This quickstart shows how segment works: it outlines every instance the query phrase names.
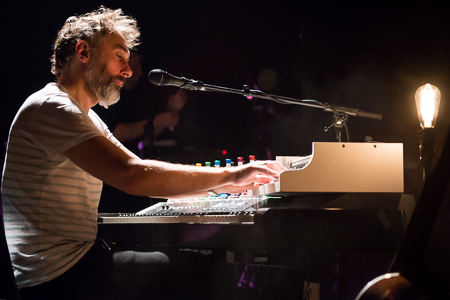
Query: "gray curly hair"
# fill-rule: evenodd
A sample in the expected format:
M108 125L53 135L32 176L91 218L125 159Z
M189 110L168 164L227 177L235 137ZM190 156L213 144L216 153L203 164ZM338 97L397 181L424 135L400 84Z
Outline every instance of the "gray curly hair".
M134 49L139 43L140 32L136 21L133 17L124 15L121 9L114 10L101 6L99 9L79 16L72 16L67 19L60 31L59 31L53 47L54 52L51 58L52 67L51 70L58 80L62 70L68 69L75 51L75 45L79 40L83 40L89 43L89 45L95 49L99 46L102 39L112 33L118 33L123 36L125 43L130 50Z

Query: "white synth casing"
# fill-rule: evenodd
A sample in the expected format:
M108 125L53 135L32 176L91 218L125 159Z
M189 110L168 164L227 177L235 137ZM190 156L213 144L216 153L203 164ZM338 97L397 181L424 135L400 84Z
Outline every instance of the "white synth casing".
M280 180L259 187L259 189L248 194L261 195L277 193L303 193L324 192L331 193L335 192L344 193L402 193L404 189L403 169L403 144L399 143L345 143L313 142L312 147L312 159L303 169L289 169L280 173ZM296 160L300 156L277 156L276 160L288 167L291 161Z

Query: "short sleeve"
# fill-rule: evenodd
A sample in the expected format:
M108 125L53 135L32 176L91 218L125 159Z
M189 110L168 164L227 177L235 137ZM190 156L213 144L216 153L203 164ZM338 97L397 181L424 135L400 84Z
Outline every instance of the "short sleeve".
M105 137L118 147L122 145L122 143L115 138L111 132L108 127L98 115L92 110L89 111L89 116L94 123L96 127L100 130Z
M95 136L103 135L100 131L94 124L88 115L77 105L72 102L68 97L55 96L45 100L36 108L29 107L33 112L30 122L30 131L34 139L47 154L52 157L82 142Z

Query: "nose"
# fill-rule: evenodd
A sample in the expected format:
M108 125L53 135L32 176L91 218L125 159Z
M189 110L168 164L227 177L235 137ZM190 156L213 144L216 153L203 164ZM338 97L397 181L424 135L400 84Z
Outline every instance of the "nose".
M121 75L126 78L127 78L131 77L133 72L132 71L128 63L129 62L125 62L125 63L121 71Z

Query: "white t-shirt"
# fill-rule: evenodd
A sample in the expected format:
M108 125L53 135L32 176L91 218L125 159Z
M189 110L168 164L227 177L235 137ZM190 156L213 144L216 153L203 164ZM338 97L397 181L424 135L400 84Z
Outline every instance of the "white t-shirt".
M93 246L97 232L97 210L103 183L77 166L70 160L60 153L90 138L103 135L116 145L120 145L100 118L91 109L88 115L76 100L71 98L64 87L55 83L50 83L27 99L18 112L11 126L2 181L2 198L6 236L19 289L52 280L62 274L75 264Z

